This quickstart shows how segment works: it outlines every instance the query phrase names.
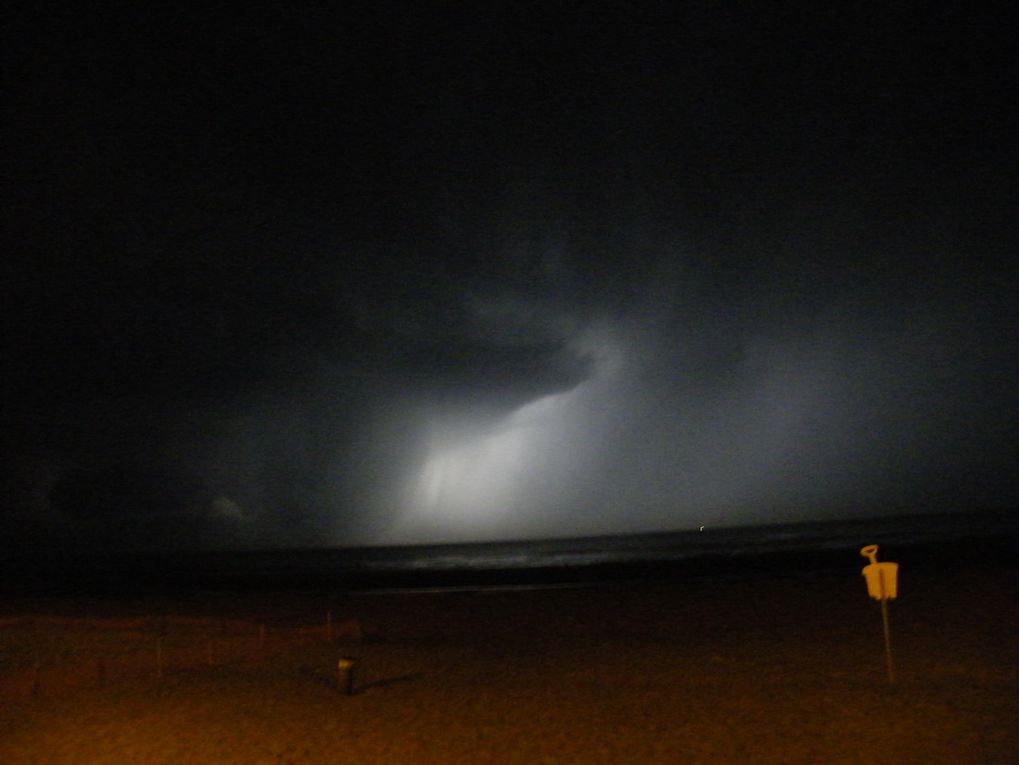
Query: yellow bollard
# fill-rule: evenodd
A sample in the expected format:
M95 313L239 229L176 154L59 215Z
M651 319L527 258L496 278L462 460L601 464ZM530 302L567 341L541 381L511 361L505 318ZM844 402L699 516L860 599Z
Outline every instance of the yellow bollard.
M337 690L347 695L352 695L354 691L354 669L355 661L351 658L341 658L338 662Z

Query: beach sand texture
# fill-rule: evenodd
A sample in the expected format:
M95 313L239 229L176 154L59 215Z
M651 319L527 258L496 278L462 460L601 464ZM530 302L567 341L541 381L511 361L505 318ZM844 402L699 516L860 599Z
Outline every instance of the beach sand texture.
M887 680L880 610L867 596L862 577L767 578L542 590L327 595L320 593L213 595L186 603L18 603L10 608L71 618L90 612L88 646L78 632L8 618L0 629L4 680L0 718L0 761L7 763L246 763L864 763L868 764L1019 763L1019 696L1016 643L1019 614L1015 570L973 568L959 572L902 574L899 599L889 606L897 682ZM368 637L325 635L321 617L328 608L340 619L355 617L370 628ZM155 677L151 620L158 611L168 619L163 678ZM347 656L356 659L353 695L338 686L337 661ZM104 630L104 625L137 617L147 609L140 627ZM36 663L44 665L35 694L24 686ZM268 623L268 635L258 647L254 630Z

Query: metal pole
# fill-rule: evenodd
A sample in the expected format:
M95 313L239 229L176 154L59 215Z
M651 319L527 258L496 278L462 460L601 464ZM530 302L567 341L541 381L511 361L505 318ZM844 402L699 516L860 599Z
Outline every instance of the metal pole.
M889 681L890 684L894 684L894 666L891 645L889 617L887 601L887 591L885 587L884 572L879 570L880 585L881 587L881 605L885 643L886 663Z

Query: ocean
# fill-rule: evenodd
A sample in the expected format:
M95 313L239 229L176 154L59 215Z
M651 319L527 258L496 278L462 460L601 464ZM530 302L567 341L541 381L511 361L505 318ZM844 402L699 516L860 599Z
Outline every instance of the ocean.
M342 591L504 588L596 585L602 583L700 578L742 578L764 576L806 576L857 569L867 564L858 551L865 545L879 544L879 558L908 567L942 567L982 565L1014 566L1019 557L1019 534L1013 511L903 516L595 537L416 546L331 548L103 555L33 555L6 553L0 560L3 590L59 592L142 590L280 590L296 588Z

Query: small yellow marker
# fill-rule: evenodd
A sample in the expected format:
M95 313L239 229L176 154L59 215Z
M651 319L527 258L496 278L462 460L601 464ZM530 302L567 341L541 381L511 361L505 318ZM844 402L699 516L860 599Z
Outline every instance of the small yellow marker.
M891 647L889 617L887 602L897 597L898 564L891 562L877 562L878 546L874 544L863 547L860 551L861 556L868 558L871 562L861 570L866 581L869 597L880 601L884 632L886 661L889 683L894 683L894 667Z
M354 691L354 669L355 661L351 658L341 658L338 662L337 690L348 695L352 695Z

